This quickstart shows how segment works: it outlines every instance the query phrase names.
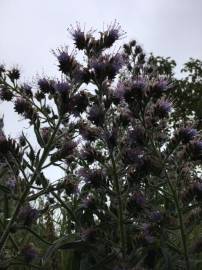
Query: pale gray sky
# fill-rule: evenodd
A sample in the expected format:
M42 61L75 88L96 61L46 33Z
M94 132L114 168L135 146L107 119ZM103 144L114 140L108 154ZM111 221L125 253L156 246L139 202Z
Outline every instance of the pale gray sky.
M54 49L61 45L68 45L69 41L69 35L66 30L70 24L75 24L77 21L88 28L92 27L102 31L103 25L107 25L116 19L127 33L126 40L134 38L137 39L147 52L153 52L156 54L164 56L171 56L181 64L190 57L202 58L202 0L101 0L0 0L0 25L1 29L0 48L0 62L6 63L8 66L19 65L22 71L22 78L26 81L32 80L36 73L54 76L57 69L55 58L51 55L51 49ZM26 128L29 126L23 121L19 121L13 112L12 107L8 103L0 104L0 111L5 113L5 129L6 133L16 137L19 133L21 128Z

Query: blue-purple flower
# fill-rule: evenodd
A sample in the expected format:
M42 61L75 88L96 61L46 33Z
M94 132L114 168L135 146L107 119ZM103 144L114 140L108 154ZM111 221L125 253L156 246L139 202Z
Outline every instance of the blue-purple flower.
M88 116L88 118L91 122L97 126L102 126L104 122L105 118L105 113L103 109L97 105L95 105L97 104L93 105L90 109Z
M1 86L0 92L0 96L1 100L10 101L11 101L14 95L13 95L12 91L9 90L8 87L4 86L2 88Z
M55 81L44 78L42 78L38 80L38 84L39 88L40 89L42 93L54 93L54 82Z
M162 99L158 101L157 102L154 108L154 110L155 115L156 115L161 118L167 117L170 112L171 112L172 108L172 103L170 101L163 99Z
M65 74L68 75L72 74L73 71L78 68L78 63L75 58L74 53L69 54L67 50L59 50L57 54L56 52L55 54L59 63L59 65L58 66L60 71Z
M187 143L192 140L197 136L197 130L192 128L188 128L188 127L186 128L181 128L178 133L179 138L183 143Z
M111 24L105 32L101 33L103 41L103 45L105 48L109 48L113 45L115 41L119 40L124 34L122 30L120 25L115 21L113 24Z
M20 210L18 218L19 222L26 226L30 226L37 220L39 216L39 212L38 210L33 208L29 205L28 205L24 207Z

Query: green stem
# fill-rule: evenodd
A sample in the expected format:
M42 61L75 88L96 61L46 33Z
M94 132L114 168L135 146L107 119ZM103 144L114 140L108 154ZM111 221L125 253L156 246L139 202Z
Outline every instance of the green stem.
M181 236L184 252L185 262L186 266L186 270L189 270L190 268L188 252L187 248L186 235L184 226L182 213L181 210L177 196L174 188L171 182L167 173L166 171L167 181L168 179L168 184L170 188L173 195L173 196L177 210L180 224L180 228Z
M126 245L125 230L124 226L123 209L123 204L122 202L120 189L119 184L118 176L116 170L116 166L115 161L113 155L114 154L110 154L110 156L112 163L113 172L114 184L117 195L119 208L118 214L119 220L119 227L120 237L121 245L122 249L123 257L125 257L126 249Z
M12 225L15 221L19 212L21 207L26 199L27 196L29 192L30 188L36 179L48 155L51 148L56 134L60 125L62 119L60 118L51 137L49 141L44 149L44 151L33 175L29 183L26 187L23 193L22 194L20 199L13 213L11 218L0 239L0 253L1 253L5 243L9 234L10 229Z

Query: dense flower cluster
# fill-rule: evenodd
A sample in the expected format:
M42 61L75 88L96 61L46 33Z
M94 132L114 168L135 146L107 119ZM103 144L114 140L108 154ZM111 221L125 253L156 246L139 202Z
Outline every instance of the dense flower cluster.
M201 240L197 231L201 224L202 181L201 176L202 144L201 134L193 120L181 121L175 125L170 117L175 113L175 101L172 97L174 86L172 77L158 71L158 66L152 65L152 61L146 57L141 46L133 40L119 49L119 51L109 50L124 35L118 23L114 23L96 36L93 30L87 31L79 26L70 29L75 49L71 53L66 49L59 49L55 54L59 70L62 74L61 79L40 78L35 86L28 84L17 85L20 74L18 69L7 70L0 65L0 98L4 101L12 101L15 111L28 121L35 134L37 146L33 146L29 137L23 133L18 142L0 133L0 156L9 180L0 185L0 204L4 210L0 232L0 250L1 260L10 266L18 260L36 268L52 267L54 269L63 269L62 263L69 266L68 258L76 268L85 270L94 269L130 270L135 269L177 269L178 266L187 270L201 270ZM83 55L83 61L78 61L77 50ZM16 241L23 244L23 248L16 247ZM55 174L59 169L60 176L57 180ZM53 175L54 180L48 178ZM40 250L40 257L36 250Z

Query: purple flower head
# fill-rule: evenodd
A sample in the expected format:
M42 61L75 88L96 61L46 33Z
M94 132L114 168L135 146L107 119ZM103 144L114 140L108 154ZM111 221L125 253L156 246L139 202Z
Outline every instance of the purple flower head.
M113 43L121 38L124 34L122 30L120 25L115 21L114 23L110 25L106 31L102 33L103 43L105 47L106 48L110 48L113 44Z
M77 143L76 142L71 140L67 140L67 142L66 140L62 146L61 150L59 150L61 159L66 158L69 156L74 154L75 149L77 145Z
M3 86L0 90L0 96L1 100L10 101L11 101L13 97L13 93L5 86Z
M168 81L165 79L161 79L157 81L153 84L153 85L151 90L154 95L158 96L164 92L168 89Z
M36 258L38 254L36 250L32 244L27 244L29 245L24 246L22 250L21 251L22 256L23 256L26 263L30 263Z
M154 110L155 114L161 118L165 118L164 117L168 116L168 115L171 111L172 107L172 103L170 101L161 99L161 100L158 101L155 106Z
M123 66L124 64L124 60L122 54L118 53L116 54L115 55L111 57L110 62L107 66L106 69L107 67L108 78L112 80Z
M13 81L18 80L20 77L20 73L19 69L15 68L12 69L8 71L8 76L12 82Z
M94 162L97 156L97 154L96 150L92 147L91 146L88 142L81 150L79 155L81 159L85 160L90 164Z
M144 145L146 141L145 132L144 128L142 127L137 127L135 128L129 132L128 140L129 144L133 146Z
M21 89L26 96L31 97L33 96L32 90L31 86L27 84L23 84L21 87Z
M58 60L59 64L59 70L65 74L68 75L74 71L78 66L78 64L75 58L74 53L69 54L68 51L60 51L60 49L58 54L55 54Z
M75 46L80 50L86 49L88 45L94 31L92 29L85 33L85 28L83 31L81 28L79 24L78 23L74 29L73 25L70 30L69 28L69 31L74 41Z
M99 105L93 105L90 109L89 113L88 118L91 122L97 126L102 126L104 122L105 118L105 113L103 109L99 107L97 106Z
M128 81L125 86L125 89L124 98L127 103L129 103L133 101L135 99L139 100L140 99L145 95L146 95L147 83L145 79L143 78L139 78L138 80L132 81Z
M42 93L54 93L54 82L55 81L51 80L45 78L40 79L38 81L38 85Z
M14 109L18 114L22 114L26 112L29 107L30 107L28 102L24 99L22 98L17 98L14 103Z
M95 188L98 188L103 185L104 181L105 183L104 175L102 171L98 169L93 169L91 170L82 168L82 169L79 170L79 176L83 177L85 182Z
M151 221L157 223L161 222L163 217L160 211L155 211L151 213L150 217Z
M91 142L96 140L97 139L99 134L99 130L96 128L91 127L86 124L85 124L81 122L79 126L79 131L81 135L83 138L84 139L88 141L92 141Z
M59 82L55 83L54 87L57 93L62 94L64 94L69 93L70 87L70 85L66 82Z
M6 186L12 191L14 191L16 187L16 180L14 179L10 179L6 182Z
M79 93L74 95L70 100L71 112L76 116L78 116L85 111L88 105L88 97L86 93L87 92L82 91L80 92Z
M95 58L91 60L90 65L90 67L94 70L95 76L98 80L102 81L106 79L107 77L109 80L113 80L118 72L122 67L124 65L124 61L122 55L118 53L113 56L108 55L100 56L99 58Z
M180 139L183 143L187 143L193 139L195 139L193 138L197 135L197 131L196 129L188 128L181 128L178 133Z
M202 141L192 141L188 147L188 151L191 155L191 157L195 160L201 160L202 158Z
M123 82L118 82L117 86L114 92L113 91L113 95L116 101L117 99L118 103L122 100L124 99L125 90L125 86Z
M130 198L127 205L128 211L132 211L133 212L135 210L139 211L143 210L143 209L145 206L145 198L141 192L135 192Z
M68 196L74 194L78 191L78 186L74 180L72 179L66 178L62 184L62 186L65 190L65 191Z
M36 221L39 216L39 214L38 210L33 208L29 205L26 206L22 208L21 209L19 213L19 218L18 216L20 223L21 223L26 226L30 226Z
M140 160L142 159L144 155L143 151L139 150L140 149L126 148L123 152L122 159L125 164L139 164Z
M10 146L9 148L9 143L7 139L4 135L5 134L0 133L0 154L4 154L3 155L8 153Z

